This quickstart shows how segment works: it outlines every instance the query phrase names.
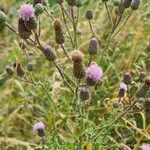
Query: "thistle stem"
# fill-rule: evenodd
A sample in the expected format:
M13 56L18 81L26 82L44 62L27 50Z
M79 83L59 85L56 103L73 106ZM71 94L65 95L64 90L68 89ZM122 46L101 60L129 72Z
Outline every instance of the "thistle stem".
M95 36L92 25L91 21L89 19L88 23L89 22L90 29L93 36Z
M104 3L107 13L110 23L112 29L113 27L113 23L112 18L110 14L110 12L108 6L106 2L104 2Z
M132 11L127 17L123 24L119 29L112 37L112 38L116 36L123 28L124 27L131 16L133 12L133 9Z
M60 46L62 49L64 53L70 62L72 63L72 61L69 56L63 44L60 45Z
M68 33L72 46L74 46L73 42L70 31L69 30L65 16L64 11L65 13L64 7L63 9L62 3L60 6L62 14L63 19L65 24L66 29Z
M71 13L72 21L74 32L74 41L75 45L74 43L76 50L77 48L77 38L76 29L76 25L74 15L74 11L72 6L71 9Z

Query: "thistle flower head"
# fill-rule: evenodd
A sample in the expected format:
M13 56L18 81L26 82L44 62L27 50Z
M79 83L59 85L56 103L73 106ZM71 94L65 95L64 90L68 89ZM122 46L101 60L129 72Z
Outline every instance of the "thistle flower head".
M33 127L33 130L36 131L40 130L44 130L45 126L43 122L42 121L38 121L40 122L35 123Z
M120 85L119 89L121 89L125 91L127 91L127 85L123 82L121 82Z
M87 79L87 83L89 83L89 86L91 82L91 86L93 82L94 85L94 83L98 83L96 82L101 79L103 75L103 71L102 71L101 67L99 67L96 63L92 62L90 66L87 68L86 73ZM90 82L88 82L89 80Z
M35 11L34 7L30 4L23 4L18 11L19 13L19 17L22 18L23 21L27 21L33 17L34 17L34 13Z
M35 125L34 123L33 130L36 131L37 131L38 135L41 137L45 136L44 135L44 130L45 126L43 122L41 121L37 122Z
M143 150L150 150L150 144L147 144L143 143L141 147L142 149Z

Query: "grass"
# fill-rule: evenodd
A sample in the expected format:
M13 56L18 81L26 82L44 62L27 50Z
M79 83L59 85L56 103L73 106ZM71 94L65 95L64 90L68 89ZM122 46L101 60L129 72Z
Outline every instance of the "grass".
M130 95L134 95L136 89L142 84L134 82L139 72L144 71L148 76L150 69L150 31L149 27L150 23L150 13L148 8L150 4L149 0L143 0L138 10L133 13L124 27L110 42L107 49L107 42L109 34L111 30L108 17L104 6L99 0L85 0L80 12L78 30L82 32L78 37L78 47L84 54L84 64L87 65L89 60L87 49L87 45L91 34L88 22L85 18L85 13L88 8L94 10L94 18L92 21L92 26L100 44L99 54L93 58L103 69L104 75L102 82L96 85L96 87L90 88L91 94L91 99L82 104L83 114L78 114L78 112L74 111L73 104L74 95L70 91L64 83L54 65L46 60L42 53L37 49L27 46L27 52L31 53L30 58L34 65L34 69L33 73L28 72L26 68L28 61L24 52L20 49L18 44L21 39L14 34L6 28L0 35L0 119L0 150L31 150L35 149L42 150L72 150L79 149L78 144L78 140L82 140L82 149L92 150L139 150L142 143L150 143L149 126L149 122L147 119L148 114L144 110L137 113L129 113L121 118L111 126L107 128L107 126L114 121L129 104ZM76 83L76 80L72 73L72 66L65 58L61 50L55 42L53 26L50 20L43 14L41 18L41 42L50 44L56 51L58 58L56 61L64 72ZM5 67L16 61L20 62L26 71L26 76L34 78L34 74L45 88L46 92L38 85L34 85L22 82L13 77L10 78L5 72ZM133 80L130 91L123 99L123 105L118 108L113 108L113 102L117 99L118 87L123 75L126 70L132 72ZM13 27L17 29L17 10L22 2L18 1L0 0L0 6L4 9L8 16L8 21ZM46 143L44 146L40 143L40 139L32 129L34 123L41 119L46 124ZM51 3L50 11L54 13L55 18L59 18L63 23L58 5ZM73 50L68 38L65 43L65 47L71 56ZM109 7L114 17L114 6L109 2ZM48 94L52 97L60 114L56 110ZM71 23L68 23L72 36L74 35ZM141 108L142 104L138 103L135 108ZM125 16L132 10L128 9ZM149 97L150 93L146 96Z

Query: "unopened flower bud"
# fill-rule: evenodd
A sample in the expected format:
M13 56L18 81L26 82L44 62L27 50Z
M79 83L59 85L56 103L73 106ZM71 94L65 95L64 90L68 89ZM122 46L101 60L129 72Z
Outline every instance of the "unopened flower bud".
M72 7L76 5L76 0L67 0L68 5L72 6Z
M31 62L30 61L27 65L27 70L29 71L33 71L33 63Z
M33 6L34 6L39 3L44 5L45 7L46 5L46 4L45 0L33 0Z
M56 58L56 54L54 50L48 45L45 45L43 48L43 52L48 60L50 61L54 61Z
M116 6L119 6L121 2L121 0L113 0L113 4Z
M14 69L11 67L9 66L8 65L5 69L8 75L12 76L14 73Z
M87 10L86 13L86 19L91 20L93 17L93 11L91 10Z
M43 13L45 9L43 5L44 4L39 3L35 5L35 14L38 15L39 15Z
M131 8L134 10L137 10L138 9L140 4L140 0L132 0L131 4Z
M140 72L139 76L138 77L138 81L142 82L145 78L146 77L146 73L144 72Z
M61 24L59 20L55 20L54 23L55 35L55 39L57 44L62 44L66 41L65 40L62 28Z
M144 107L146 111L150 111L150 98L146 98L148 99L145 99L144 103Z
M121 2L122 6L126 8L130 7L131 3L132 0L122 0Z
M81 100L84 101L89 99L90 95L90 93L87 87L82 87L80 90L79 95Z
M76 0L76 7L78 7L78 8L82 6L82 0Z
M17 75L17 76L22 77L25 75L25 72L20 63L14 63L13 66L15 68Z
M83 60L83 54L78 50L77 50L73 53L72 57L72 61L75 63L81 63Z
M98 48L98 42L96 38L94 37L92 37L89 42L89 46L88 51L90 55L94 55L97 54Z
M81 78L85 77L85 72L84 67L82 63L74 63L73 65L73 69L74 77L81 79Z
M57 0L55 1L59 4L62 4L63 2L63 0Z
M148 92L148 91L150 87L150 78L149 77L145 79L145 82L139 90L137 91L136 96L138 98L144 98Z
M131 74L128 72L127 71L124 75L122 82L123 82L127 85L129 85L131 82Z

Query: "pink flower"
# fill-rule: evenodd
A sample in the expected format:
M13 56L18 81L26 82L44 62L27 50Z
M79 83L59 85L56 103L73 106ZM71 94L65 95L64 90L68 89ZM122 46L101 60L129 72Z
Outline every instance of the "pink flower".
M41 121L37 122L35 125L34 123L33 129L34 131L43 130L44 130L45 126L43 122Z
M147 144L143 143L141 147L142 149L143 150L150 150L150 144Z
M33 17L34 17L34 13L35 11L34 7L30 4L23 4L18 11L19 13L19 17L23 19L21 20L27 21Z
M100 67L94 62L90 63L92 64L87 68L86 74L87 78L93 80L95 82L96 82L101 79L103 75L103 71L102 71L101 67Z
M127 85L123 82L121 82L120 85L119 89L121 89L125 91L127 91Z

